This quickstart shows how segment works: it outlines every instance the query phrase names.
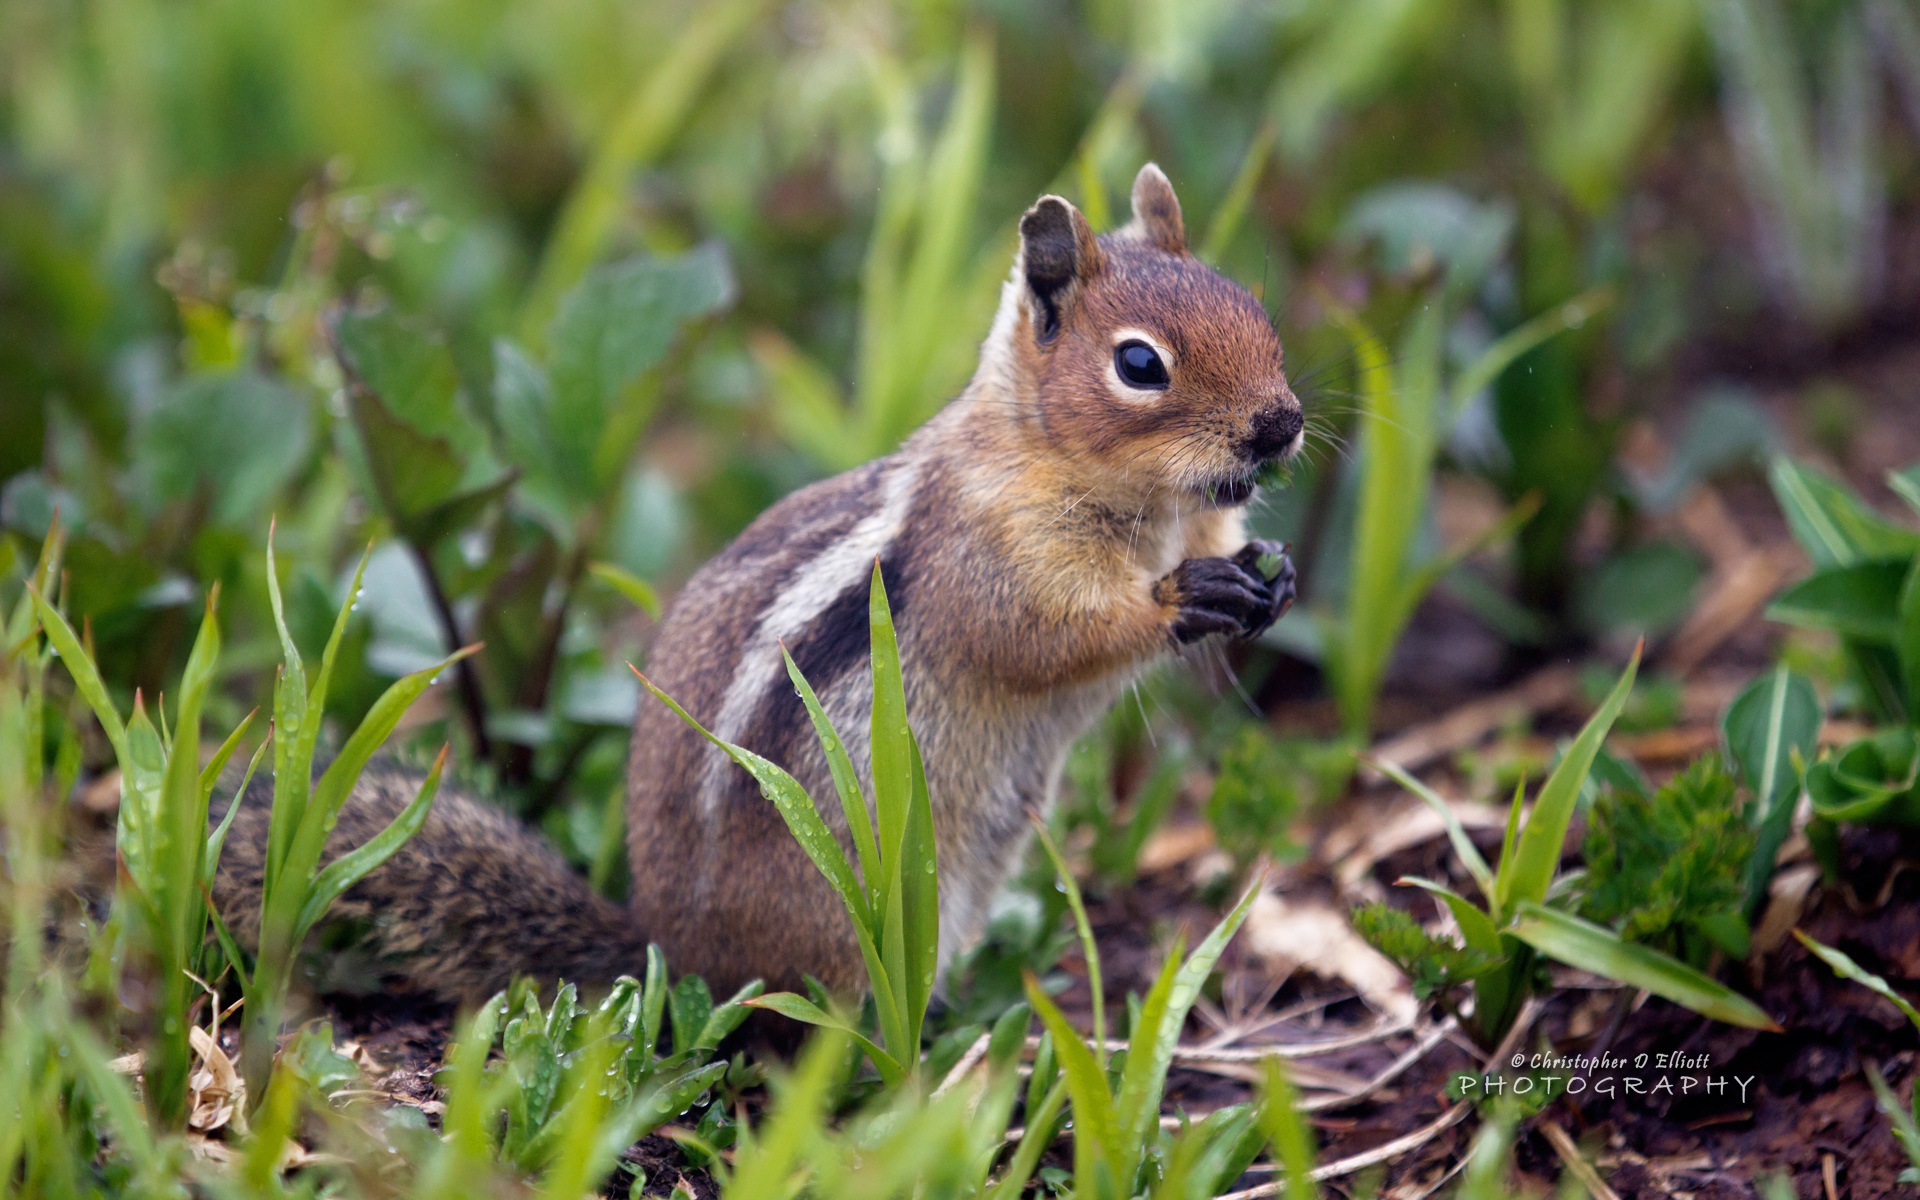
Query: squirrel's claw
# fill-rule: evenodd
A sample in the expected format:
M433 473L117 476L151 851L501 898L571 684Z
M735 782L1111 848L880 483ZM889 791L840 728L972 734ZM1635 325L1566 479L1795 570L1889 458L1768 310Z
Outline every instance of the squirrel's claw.
M1231 558L1186 559L1156 587L1160 599L1176 610L1168 633L1175 645L1187 645L1214 634L1227 634L1242 638L1254 638L1271 625L1293 601L1295 573L1282 545L1255 540Z

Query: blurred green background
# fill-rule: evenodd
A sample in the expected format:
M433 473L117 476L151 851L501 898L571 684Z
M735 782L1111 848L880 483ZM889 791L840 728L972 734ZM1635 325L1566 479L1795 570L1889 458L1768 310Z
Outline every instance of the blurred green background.
M271 517L296 639L315 654L361 549L373 555L332 708L353 717L387 681L473 639L489 645L435 709L474 774L617 886L617 839L607 836L635 691L622 660L642 657L650 623L638 612L784 492L889 449L964 383L1008 265L1017 215L1042 191L1062 191L1107 228L1139 163L1156 159L1177 184L1195 248L1268 304L1315 422L1312 453L1258 523L1297 542L1310 607L1338 610L1353 514L1354 349L1332 314L1355 312L1391 344L1419 313L1436 312L1435 361L1454 373L1533 319L1565 328L1434 416L1443 488L1501 505L1539 504L1510 547L1450 573L1447 592L1518 661L1593 639L1669 628L1683 616L1706 567L1659 524L1696 480L1744 466L1786 435L1845 456L1859 428L1915 402L1849 381L1849 356L1920 342L1920 5L1911 0L1110 0L964 3L393 0L6 0L0 27L0 575L23 573L56 510L72 535L65 594L117 688L153 690L178 673L207 588L221 584L230 676L220 726L266 695L276 661L263 563ZM1668 443L1656 471L1618 460L1625 433L1644 424ZM1293 621L1272 653L1318 656L1311 624Z

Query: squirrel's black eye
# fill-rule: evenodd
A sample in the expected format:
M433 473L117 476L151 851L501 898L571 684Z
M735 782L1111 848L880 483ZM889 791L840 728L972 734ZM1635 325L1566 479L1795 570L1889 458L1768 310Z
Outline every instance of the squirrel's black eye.
M1115 367L1120 378L1131 387L1146 389L1165 389L1169 383L1169 376L1164 363L1156 350L1143 341L1131 340L1119 344L1115 352Z

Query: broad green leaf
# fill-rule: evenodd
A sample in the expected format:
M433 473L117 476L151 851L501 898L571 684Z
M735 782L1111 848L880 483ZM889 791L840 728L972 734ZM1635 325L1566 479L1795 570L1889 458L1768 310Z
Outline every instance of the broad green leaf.
M1900 638L1899 612L1901 592L1909 570L1908 561L1875 560L1822 569L1781 593L1765 611L1769 619L1793 625L1827 630L1880 645L1896 646Z
M1920 534L1898 527L1872 511L1848 489L1816 470L1782 457L1775 460L1769 472L1771 487L1796 537L1818 567L1842 567L1873 559L1892 558L1908 559L1920 551Z
M343 312L334 323L332 333L336 356L347 379L349 408L374 490L393 521L422 542L425 522L461 493L483 487L499 475L488 454L481 426L467 414L454 361L443 341L429 329L384 310L369 313Z
M1920 734L1910 728L1890 730L1856 741L1839 752L1822 757L1805 770L1805 785L1814 815L1832 822L1920 824Z
M605 562L594 562L588 567L592 576L616 590L630 602L657 621L662 616L662 606L657 593L650 584L613 563Z
M1456 856L1490 902L1495 895L1495 878L1493 872L1446 801L1425 784L1397 765L1384 759L1373 759L1373 764L1391 779L1417 796L1440 817Z
M249 370L192 376L169 389L141 419L129 441L134 455L133 474L160 500L182 500L201 493L209 498L213 520L225 525L241 525L258 515L307 460L311 442L311 409L307 401L280 383Z
M1752 682L1730 705L1722 722L1722 733L1729 757L1738 767L1754 798L1748 816L1756 831L1756 847L1748 872L1746 910L1753 913L1765 894L1779 848L1789 832L1798 791L1798 774L1793 765L1796 753L1803 762L1813 757L1822 720L1820 704L1810 682L1782 666Z
M626 464L628 451L650 413L650 404L629 401L625 395L633 381L665 360L686 321L718 311L732 302L736 288L723 251L713 243L673 258L638 257L592 270L563 300L548 333L548 373L552 388L547 433L556 464L566 464L576 494L589 498L599 494Z
M385 862L425 825L449 754L444 745L416 795L384 829L361 845L333 860L315 876L304 905L295 921L293 942L300 942L339 896Z
M1508 931L1552 959L1655 994L1714 1019L1750 1028L1778 1031L1779 1027L1751 1001L1684 963L1648 947L1624 941L1609 929L1523 899L1516 905L1516 920Z
M1497 917L1512 912L1517 901L1542 901L1556 871L1578 796L1595 757L1632 690L1642 651L1638 646L1614 689L1575 739L1541 789L1531 813L1509 854L1503 854L1496 880L1495 912Z

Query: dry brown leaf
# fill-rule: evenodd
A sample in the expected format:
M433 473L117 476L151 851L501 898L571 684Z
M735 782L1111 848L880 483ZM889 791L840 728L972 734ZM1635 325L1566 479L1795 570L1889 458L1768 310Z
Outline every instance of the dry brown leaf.
M1140 874L1152 874L1178 866L1214 848L1215 838L1211 825L1204 823L1187 823L1161 827L1148 837L1141 849L1137 862L1137 869Z
M206 1132L216 1131L232 1123L237 1132L245 1132L244 1112L245 1084L231 1060L206 1029L194 1025L189 1030L189 1044L200 1060L200 1065L188 1076L191 1106L188 1122L190 1128Z
M1324 977L1345 981L1374 1008L1399 1021L1411 1022L1418 1007L1409 984L1398 968L1354 933L1346 913L1322 901L1291 901L1272 892L1262 892L1249 911L1242 937L1248 950L1264 959L1287 967L1302 966Z
M1372 747L1369 758L1394 762L1411 773L1472 746L1507 725L1562 706L1574 697L1578 673L1570 666L1554 666L1543 669L1509 689L1454 708L1441 717L1415 727ZM1372 787L1384 782L1386 778L1368 763L1360 769L1360 781Z

